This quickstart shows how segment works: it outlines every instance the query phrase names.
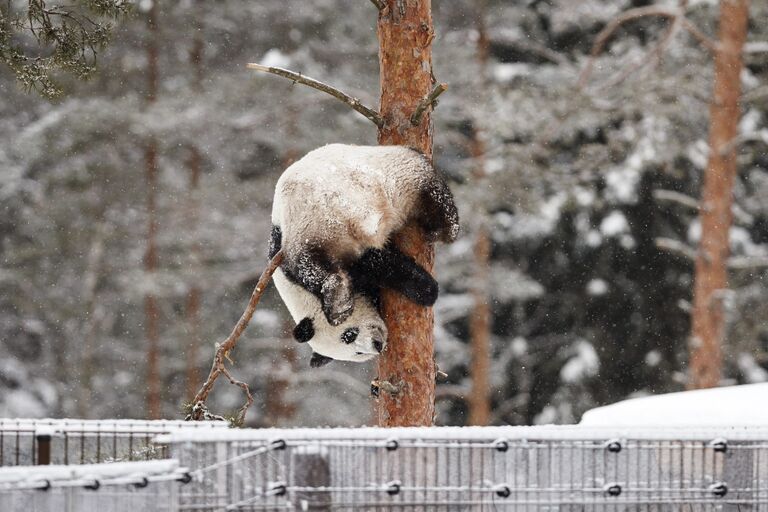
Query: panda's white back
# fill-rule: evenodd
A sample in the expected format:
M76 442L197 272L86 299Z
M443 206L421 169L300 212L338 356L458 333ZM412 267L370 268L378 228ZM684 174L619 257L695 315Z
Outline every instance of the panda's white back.
M367 248L380 248L385 245L390 234L400 229L408 219L418 201L423 184L434 172L423 156L412 150L399 146L362 146L331 144L312 151L286 169L277 183L271 221L282 230L283 247L289 255L315 244L339 258L356 258Z

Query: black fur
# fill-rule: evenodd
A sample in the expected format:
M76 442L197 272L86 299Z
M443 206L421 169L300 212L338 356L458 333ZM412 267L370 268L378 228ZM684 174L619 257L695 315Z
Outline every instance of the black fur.
M392 244L388 244L384 249L370 249L365 252L360 259L351 266L350 274L354 283L364 288L385 287L398 291L417 304L425 306L432 306L438 297L438 284L431 275L412 258L404 254Z
M296 340L301 343L307 342L313 338L315 333L313 322L310 318L306 317L297 324L293 330L293 335Z
M335 265L331 261L321 249L308 249L297 258L284 260L281 267L287 277L318 297L321 301L324 314L331 325L339 325L353 313L353 301L354 291L353 284L347 272ZM273 247L279 248L281 244L281 235L279 227L273 227L270 254Z
M313 351L310 361L310 368L316 368L321 367L326 365L333 361L333 359L319 354Z
M430 181L422 190L420 206L418 216L418 220L429 241L441 241L447 243L453 242L458 236L459 217L451 192L443 178L436 172L435 179Z
M276 226L272 226L269 246L268 253L268 258L272 259L279 250L281 249L282 235L280 227Z

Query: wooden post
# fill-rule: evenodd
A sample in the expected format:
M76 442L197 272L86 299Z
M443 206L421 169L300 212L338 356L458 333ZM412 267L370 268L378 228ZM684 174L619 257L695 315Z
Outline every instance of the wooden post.
M36 465L50 465L51 461L51 442L52 436L49 434L37 434L36 437L37 450Z
M331 483L331 476L329 462L323 447L301 446L292 451L291 458L291 464L293 469L291 487L329 487ZM290 501L300 510L323 511L331 512L331 492L310 492L294 491Z
M404 145L418 150L432 159L432 123L429 108L424 114L417 125L412 124L411 116L422 99L429 94L433 86L431 45L434 35L431 13L431 0L386 0L384 8L379 11L378 26L381 95L380 108L383 124L379 129L378 142L382 145ZM433 354L433 327L434 321L432 309L417 305L396 293L384 289L382 299L383 315L389 332L388 347L379 359L379 378L386 380L399 389L397 393L382 392L379 399L378 422L380 426L409 426L432 425L434 413L435 368ZM434 257L433 247L426 241L420 228L409 224L393 238L397 246L426 269L432 272Z
M714 387L720 383L722 364L722 341L724 336L725 318L723 307L724 294L728 286L726 265L729 254L729 232L732 222L733 186L737 170L735 139L740 115L739 103L741 91L742 52L746 37L748 17L748 0L722 0L720 4L719 42L715 59L714 89L710 110L709 160L705 176L701 202L701 239L695 265L694 302L692 316L692 333L690 343L690 370L688 387L692 389Z

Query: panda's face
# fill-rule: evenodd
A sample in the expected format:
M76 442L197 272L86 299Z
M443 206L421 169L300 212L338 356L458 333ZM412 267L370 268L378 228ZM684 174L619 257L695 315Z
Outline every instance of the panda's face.
M380 354L386 348L387 330L383 320L369 298L363 295L358 295L355 299L354 309L352 315L338 326L334 326L329 323L322 312L318 311L311 316L306 316L299 322L294 330L294 336L298 342L307 342L312 348L314 353L310 364L314 367L322 366L334 360L340 360L358 362L365 362Z

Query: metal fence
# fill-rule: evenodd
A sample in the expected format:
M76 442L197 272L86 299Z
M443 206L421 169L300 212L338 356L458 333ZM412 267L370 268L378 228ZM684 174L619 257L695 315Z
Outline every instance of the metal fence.
M50 466L17 466L0 468L0 511L7 512L173 512L178 511L177 481L189 481L189 474L173 460L84 465Z
M449 428L415 429L344 429L248 430L178 433L164 437L174 457L195 474L195 484L180 489L179 510L199 511L228 510L394 510L477 511L490 510L539 511L768 511L768 428L701 429L615 429L574 427Z
M0 467L45 464L83 464L116 461L126 461L160 459L167 457L167 447L151 442L155 436L180 429L219 429L228 427L227 422L205 422L121 420L67 420L45 419L0 419Z

